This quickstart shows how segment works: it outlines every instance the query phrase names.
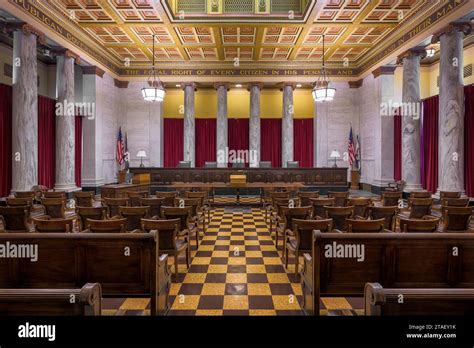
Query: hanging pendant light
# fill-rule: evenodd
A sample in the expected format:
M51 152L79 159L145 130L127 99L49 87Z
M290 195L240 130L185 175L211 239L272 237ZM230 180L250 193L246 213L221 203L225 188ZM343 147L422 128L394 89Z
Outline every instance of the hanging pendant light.
M323 63L322 68L322 72L317 81L315 82L314 87L312 94L315 102L323 102L332 101L335 95L336 89L329 87L330 82L327 73L325 66L325 37L323 34L323 50L322 57Z
M153 53L152 51L153 59L153 63L152 72L149 78L147 83L148 85L141 89L144 100L148 101L157 102L162 102L164 99L166 93L163 85L158 76L155 65L155 34L153 34Z

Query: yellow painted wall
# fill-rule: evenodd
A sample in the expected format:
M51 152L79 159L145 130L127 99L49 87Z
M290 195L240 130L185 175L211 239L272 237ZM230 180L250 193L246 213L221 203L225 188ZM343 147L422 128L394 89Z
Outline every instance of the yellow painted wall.
M233 88L228 93L228 114L229 118L249 118L250 110L250 94L246 88ZM195 114L196 118L215 118L217 114L217 93L214 89L208 88L202 88L197 90L195 97ZM282 118L283 100L282 92L278 89L263 89L261 93L261 118ZM182 118L184 115L184 92L180 89L168 89L164 103L164 118ZM314 112L314 104L310 89L297 89L294 93L294 108L295 118L313 118Z
M439 75L439 63L437 63L427 67L422 67L421 72L421 92L422 98L425 98L439 94L439 89L437 85L437 79ZM470 64L474 64L474 45L464 50L464 57L463 66ZM464 79L464 85L474 84L474 75Z

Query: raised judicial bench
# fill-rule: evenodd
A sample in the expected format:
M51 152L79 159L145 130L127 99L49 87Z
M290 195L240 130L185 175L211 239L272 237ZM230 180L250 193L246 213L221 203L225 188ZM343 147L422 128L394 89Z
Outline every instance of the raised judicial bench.
M151 192L157 191L167 190L169 185L173 183L230 183L230 175L241 174L246 174L246 183L302 183L307 186L306 190L320 190L322 194L329 190L336 191L348 190L348 179L347 168L178 168L130 168L130 172L134 174L150 174L151 184L150 182ZM218 189L219 193L228 194L227 191L235 189Z
M378 283L387 288L474 288L474 235L465 233L326 233L315 231L313 237L312 255L304 254L304 268L302 273L303 307L306 314L319 315L321 297L363 296L365 284L369 282ZM364 247L364 253L358 253Z
M166 255L159 256L158 243L158 235L154 232L132 234L100 233L20 233L0 234L0 244L10 251L10 255L3 255L0 259L0 287L14 289L51 289L77 288L86 283L100 283L104 297L148 297L151 301L151 315L157 315L166 314L169 309L169 302L168 297L170 285L170 274ZM19 249L18 246L34 246L37 245L37 261L33 262L32 254L25 253L28 248ZM29 258L10 257L15 247Z
M96 283L88 283L79 289L0 289L0 315L23 315L27 316L36 315L59 315L82 316L100 316L102 295L100 284Z
M427 289L423 288L419 289L386 289L377 283L367 283L364 290L365 315L371 316L406 315L472 315L474 312L474 289L448 289L444 288L440 289Z

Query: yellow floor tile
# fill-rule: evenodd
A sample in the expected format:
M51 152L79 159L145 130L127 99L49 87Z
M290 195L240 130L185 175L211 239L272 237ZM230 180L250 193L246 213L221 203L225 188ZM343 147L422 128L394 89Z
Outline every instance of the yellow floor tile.
M289 283L289 279L287 275L282 273L269 273L267 274L268 282L273 284L278 283Z
M146 308L150 301L149 299L139 298L127 298L124 303L120 306L120 309L127 310L143 310Z
M217 283L205 283L202 290L201 295L222 295L222 297L225 293L225 284Z
M173 304L171 309L174 310L196 310L198 305L200 296L196 295L180 295L178 296L177 296Z
M300 310L301 308L295 295L275 295L273 296L272 297L273 301L275 310Z
M243 273L228 273L226 276L226 283L242 284L247 283L247 274Z
M251 273L250 274L254 273L258 273L263 274L261 273L266 273L266 269L264 265L247 265L247 273Z
M333 298L322 298L322 301L327 309L329 310L340 309L352 309L352 307L349 303L345 298L341 298L335 297Z
M208 273L227 273L227 265L209 265L208 269Z
M248 295L254 295L271 296L271 290L269 284L259 283L251 283L247 284Z
M196 316L222 316L223 314L223 310L197 310L195 313Z
M211 258L209 257L194 257L192 261L192 264L195 265L209 265L211 260Z
M230 265L244 265L246 264L246 260L245 257L230 257L228 263Z
M274 310L249 310L249 315L252 316L276 316L276 311Z
M224 298L224 310L248 310L249 306L248 300L248 296L242 295L226 295Z
M171 283L171 285L169 295L176 295L180 292L178 292L181 286L181 283Z
M184 280L183 283L205 283L206 273L190 273L186 275Z
M267 265L281 265L282 263L281 259L278 257L264 257L264 264Z

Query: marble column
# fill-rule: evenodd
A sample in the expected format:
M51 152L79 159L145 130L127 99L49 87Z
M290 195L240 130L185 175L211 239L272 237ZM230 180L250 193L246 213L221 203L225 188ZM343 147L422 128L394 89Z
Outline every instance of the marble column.
M195 167L195 93L196 85L193 83L186 83L184 86L184 135L184 161L188 161L191 162L191 167Z
M285 83L282 88L283 94L283 106L282 129L282 167L287 167L287 161L293 161L294 144L293 125L294 108L293 103L293 92L295 87L293 84Z
M452 25L445 29L439 36L440 46L440 72L439 115L439 143L438 147L439 151L438 160L439 175L438 179L439 187L439 191L464 191L464 96L463 73L463 35L471 33L471 24L460 24L458 25Z
M75 101L74 72L75 57L68 51L63 54L57 56L57 72L56 79L58 107L56 109L56 181L55 190L71 191L76 190L75 177L75 109L74 105ZM61 108L59 104L63 104Z
M222 154L227 154L226 149L228 146L228 116L227 99L228 85L224 83L218 83L214 86L217 90L218 104L217 108L216 141L216 152L217 166L223 168L227 167L227 158ZM225 161L221 160L225 159Z
M37 165L38 149L37 145L38 141L38 116L37 97L38 93L37 84L37 36L27 31L23 30L14 32L13 65L13 85L12 91L13 95L12 116L12 191L20 191L31 190L33 186L38 184Z
M260 98L261 90L263 87L263 83L249 83L250 97L250 108L249 131L249 149L251 157L250 160L250 167L259 167L261 148L261 138L260 115Z
M408 192L422 189L421 180L421 169L420 160L421 154L420 150L421 132L420 122L421 112L420 79L420 63L425 51L409 50L399 58L399 61L403 60L402 116L402 180L406 181L405 191Z

